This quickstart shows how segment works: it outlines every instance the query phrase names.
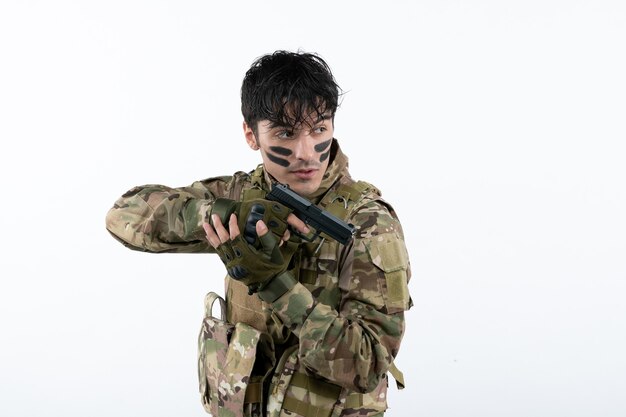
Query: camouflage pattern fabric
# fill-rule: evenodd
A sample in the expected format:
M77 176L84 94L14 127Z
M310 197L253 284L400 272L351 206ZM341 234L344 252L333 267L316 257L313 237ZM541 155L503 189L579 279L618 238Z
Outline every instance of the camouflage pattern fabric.
M317 205L335 214L342 213L344 218L356 226L357 232L354 240L345 246L329 240L302 245L294 257L297 285L271 304L264 303L255 295L248 295L246 285L226 277L227 318L230 323L246 323L272 338L278 353L295 349L293 372L342 388L331 415L372 417L386 410L387 373L400 348L405 326L404 311L412 306L407 284L410 278L410 264L400 223L393 209L374 187L353 193L355 182L348 173L348 161L335 140L332 159L318 193L309 198ZM252 173L238 172L231 176L211 178L197 182L188 187L174 188L152 185L134 188L118 200L107 216L107 229L121 242L132 249L153 252L214 252L204 237L203 224L215 198L243 199L250 189L259 187L257 173L261 173L261 186L267 191L271 180L261 165ZM282 396L292 404L312 401L312 394L289 384ZM272 399L270 391L269 408L275 412L279 404ZM279 415L300 416L298 412L281 410ZM280 374L284 370L277 366L276 373ZM284 358L277 358L283 364Z
M294 346L284 353L283 358L271 382L271 395L268 401L267 412L267 417L279 417L283 408L282 406L284 402L287 389L295 372L298 361L296 347Z
M202 323L198 341L199 381L201 398L205 410L215 417L244 417L246 391L251 380L251 375L257 352L257 347L262 336L261 332L244 323L238 323L233 325L212 316L211 307L214 301L221 298L215 293L211 292L205 297L206 315Z

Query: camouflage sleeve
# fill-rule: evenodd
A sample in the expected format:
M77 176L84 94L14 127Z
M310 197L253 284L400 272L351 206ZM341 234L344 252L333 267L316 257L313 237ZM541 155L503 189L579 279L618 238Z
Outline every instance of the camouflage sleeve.
M153 252L214 252L207 241L202 226L206 214L210 211L211 203L218 197L227 195L232 184L232 177L217 177L201 181L198 181L187 187L173 188L161 185L147 185L134 187L119 198L108 212L106 218L106 228L114 237L126 246L134 250Z
M301 361L308 370L346 388L363 393L374 389L388 370L399 350L405 326L404 311L412 306L407 286L410 275L410 266L400 224L393 212L380 202L373 202L362 208L351 220L357 227L357 235L351 247L347 248L341 269L339 283L342 296L339 311L317 301L305 286L299 283L273 303L272 307L282 320L300 339L299 353Z

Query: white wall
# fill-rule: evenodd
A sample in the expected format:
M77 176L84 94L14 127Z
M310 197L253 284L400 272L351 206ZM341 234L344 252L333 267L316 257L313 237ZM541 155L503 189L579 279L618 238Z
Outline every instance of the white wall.
M155 183L182 186L200 178L254 168L259 158L243 142L238 96L242 76L254 57L278 49L302 49L319 52L331 65L346 94L336 120L336 134L350 158L353 175L377 184L397 209L405 228L414 272L410 287L415 306L407 315L408 330L398 361L407 378L406 391L391 390L390 416L467 417L626 416L626 259L625 124L626 98L626 5L619 1L405 1L269 2L147 1L1 1L0 6L0 163L2 249L0 259L0 416L203 416L196 384L196 340L205 292L221 289L222 267L216 258L206 255L152 255L127 251L104 231L104 215L118 196L135 184Z

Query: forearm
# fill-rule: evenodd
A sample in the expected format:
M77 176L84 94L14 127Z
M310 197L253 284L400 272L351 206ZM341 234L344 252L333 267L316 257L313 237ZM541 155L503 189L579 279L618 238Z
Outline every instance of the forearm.
M404 330L404 313L386 314L365 303L355 300L345 302L340 312L324 304L318 302L304 285L297 283L293 288L271 304L272 308L281 319L298 337L300 342L299 355L303 365L317 374L337 384L358 392L368 392L374 389L387 371L399 349Z
M133 188L117 200L106 216L106 226L108 231L126 246L135 250L154 252L205 252L210 251L209 246L204 238L202 223L215 196L197 183L190 187L172 188L160 185L149 185Z

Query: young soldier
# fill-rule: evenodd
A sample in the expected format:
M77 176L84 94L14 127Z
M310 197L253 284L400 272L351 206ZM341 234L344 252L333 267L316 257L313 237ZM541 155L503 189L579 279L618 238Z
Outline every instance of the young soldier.
M255 170L197 181L188 187L176 188L154 185L133 188L119 199L107 215L107 229L130 249L153 252L200 252L217 253L227 268L226 286L227 318L230 323L245 323L264 335L265 347L258 347L252 375L242 378L246 392L246 406L228 415L311 416L382 416L387 408L387 373L391 372L400 384L401 375L393 365L404 331L404 311L412 306L407 285L410 275L410 267L401 226L395 212L373 185L350 178L347 159L333 135L334 117L338 106L339 88L326 62L315 54L279 51L258 58L246 73L241 90L244 135L250 148L261 153L262 163ZM301 236L310 232L309 228L286 207L265 198L275 182L284 184L322 209L355 226L355 237L345 245L330 239L303 240ZM212 212L217 198L238 201L236 212L225 219Z

